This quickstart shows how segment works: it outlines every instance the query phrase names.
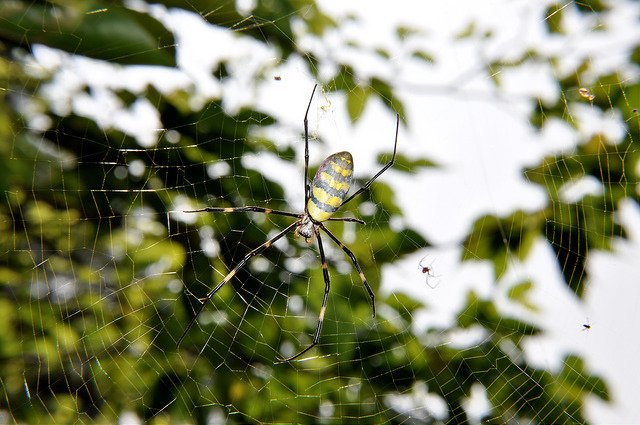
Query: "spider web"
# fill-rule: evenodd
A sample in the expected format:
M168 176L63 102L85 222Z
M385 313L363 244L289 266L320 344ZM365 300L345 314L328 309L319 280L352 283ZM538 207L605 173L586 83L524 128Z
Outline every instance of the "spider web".
M74 33L79 46L69 53L39 43L11 53L26 78L9 81L5 93L16 112L2 163L9 172L4 182L2 311L5 326L2 416L9 422L123 421L399 423L535 421L620 422L639 417L633 390L639 376L630 367L639 350L632 336L640 321L634 312L638 299L638 130L637 7L626 1L584 4L524 1L460 10L421 4L392 9L386 4L367 7L307 4L287 11L246 4L195 11L129 1L125 9L160 23L175 39L146 50L151 57L175 52L176 66L131 66L118 48L139 48L125 39L97 51L112 53L113 61L98 60L82 50L92 33ZM295 362L278 364L276 360L309 346L321 308L324 285L317 245L288 235L248 262L207 305L178 348L176 343L204 296L246 255L295 219L256 213L184 213L197 208L253 205L299 213L303 211L304 112L315 83L321 84L310 109L310 177L326 156L345 149L355 156L355 191L391 158L396 111L402 115L397 163L338 215L362 218L367 224L332 223L327 226L354 252L375 292L377 316L373 319L367 294L349 258L326 236L323 240L332 280L320 343ZM82 11L100 20L123 19L120 8L96 8ZM45 7L65 36L65 15Z

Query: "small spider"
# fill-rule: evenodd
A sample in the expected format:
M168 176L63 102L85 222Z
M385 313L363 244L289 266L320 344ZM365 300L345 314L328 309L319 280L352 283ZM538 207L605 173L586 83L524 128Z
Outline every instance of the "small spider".
M581 97L582 97L590 101L594 100L595 99L595 95L587 88L580 88L578 91Z
M441 281L437 280L433 285L429 283L429 278L439 278L440 276L433 274L433 270L432 266L435 261L435 259L431 261L428 265L425 262L427 255L420 260L419 264L419 268L423 274L426 274L426 283L430 288L435 289Z

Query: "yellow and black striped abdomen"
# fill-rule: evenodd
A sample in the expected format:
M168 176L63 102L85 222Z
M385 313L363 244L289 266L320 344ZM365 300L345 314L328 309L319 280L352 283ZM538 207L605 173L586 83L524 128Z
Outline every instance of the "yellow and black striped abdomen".
M330 218L341 205L347 194L351 185L353 176L353 160L352 155L345 151L336 153L326 158L319 168L311 184L311 191L307 206L307 212L312 219L319 222L323 222Z

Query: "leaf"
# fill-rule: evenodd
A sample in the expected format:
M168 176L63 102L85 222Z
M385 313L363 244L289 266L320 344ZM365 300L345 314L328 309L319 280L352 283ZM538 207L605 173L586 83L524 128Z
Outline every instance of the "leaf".
M423 61L430 64L434 63L435 61L434 57L430 54L422 50L417 50L412 53L412 57Z
M533 281L527 280L511 287L507 295L511 299L519 303L529 310L533 312L539 311L539 308L529 300L529 295L533 286Z
M393 167L392 168L398 171L409 173L414 173L418 172L420 168L428 168L437 167L437 164L425 158L421 158L411 159L408 157L397 152ZM386 164L391 156L391 152L387 154L380 154L378 157L378 164Z
M458 316L458 325L462 328L467 328L476 325L480 325L490 331L493 339L507 338L512 340L514 344L519 345L523 336L530 336L539 334L541 330L535 326L517 319L502 316L498 311L495 305L492 301L487 301L480 299L478 295L471 291L468 297L467 306L462 310Z
M30 2L5 2L0 8L0 20L4 21L0 28L0 36L20 44L28 40L28 46L38 43L63 50L72 53L123 64L141 64L175 66L174 40L170 32L157 21L149 16L109 2L94 0L85 2L75 2L63 5L41 4Z
M395 113L399 114L401 119L404 121L406 116L403 105L398 98L396 98L389 84L377 78L373 78L371 81L372 90L376 92L382 101Z
M405 26L400 26L396 28L396 35L399 39L404 40L413 35L419 34L420 30L419 29Z
M371 93L372 92L368 89L359 86L351 90L346 93L347 97L347 107L352 124L357 121L360 117L366 105L366 103Z
M385 60L389 60L391 58L391 54L385 49L381 48L378 48L374 50L376 54Z
M472 21L461 31L455 35L455 38L459 40L463 40L464 39L469 38L474 34L477 32L476 23Z
M543 228L544 213L529 214L523 211L517 211L507 217L501 218L489 215L481 217L474 224L473 229L464 242L464 249L463 260L476 259L486 259L493 261L496 271L496 276L500 277L507 269L509 262L510 256L515 256L521 260L526 258Z
M353 68L348 65L341 64L339 70L333 78L325 86L325 90L336 91L343 91L348 93L357 88L358 86L353 78L355 74Z
M564 32L562 27L563 13L564 6L556 3L552 5L546 10L545 17L545 21L548 32L553 33L560 34Z

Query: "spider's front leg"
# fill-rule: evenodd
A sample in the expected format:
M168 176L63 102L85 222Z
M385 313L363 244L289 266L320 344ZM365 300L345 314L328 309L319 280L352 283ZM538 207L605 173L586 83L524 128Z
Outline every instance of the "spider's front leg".
M299 225L299 221L296 221L270 239L251 251L230 271L228 273L222 281L207 294L204 298L200 299L201 304L196 311L194 317L191 319L183 333L176 343L178 347L189 330L194 324L196 322L197 318L206 305L221 288L229 281L233 278L240 268L244 266L251 258L261 253L265 250L272 246L273 243L294 229L294 227Z

